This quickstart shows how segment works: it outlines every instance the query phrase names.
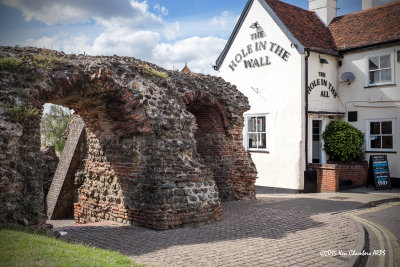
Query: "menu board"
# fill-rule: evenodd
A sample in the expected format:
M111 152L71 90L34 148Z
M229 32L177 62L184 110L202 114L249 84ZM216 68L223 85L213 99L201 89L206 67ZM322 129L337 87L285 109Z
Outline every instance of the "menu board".
M370 184L374 184L376 189L383 188L390 188L391 190L391 183L388 163L387 159L387 155L371 155L370 157L369 166L368 181L368 185Z

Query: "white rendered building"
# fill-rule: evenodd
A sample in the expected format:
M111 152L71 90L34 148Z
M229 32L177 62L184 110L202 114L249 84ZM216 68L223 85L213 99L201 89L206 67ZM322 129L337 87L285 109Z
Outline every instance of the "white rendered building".
M221 77L235 85L249 98L251 109L245 113L246 117L244 131L245 146L251 153L258 171L257 185L273 191L301 191L304 187L304 172L308 163L327 163L328 157L323 149L321 134L331 120L347 120L365 134L365 142L366 160L372 154L387 154L392 181L400 181L400 1L370 8L336 18L336 0L309 0L310 11L276 0L249 0L226 46L217 60L215 68ZM363 6L372 7L369 2Z

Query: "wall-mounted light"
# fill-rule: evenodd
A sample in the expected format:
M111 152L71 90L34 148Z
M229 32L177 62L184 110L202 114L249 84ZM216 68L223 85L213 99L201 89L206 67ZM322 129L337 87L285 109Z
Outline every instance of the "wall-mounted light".
M254 29L258 30L256 29L260 28L260 26L258 22L257 21L253 23L250 25L250 28Z
M328 64L330 63L326 60L328 59L322 58L320 56L319 60L320 58L320 63L323 64Z

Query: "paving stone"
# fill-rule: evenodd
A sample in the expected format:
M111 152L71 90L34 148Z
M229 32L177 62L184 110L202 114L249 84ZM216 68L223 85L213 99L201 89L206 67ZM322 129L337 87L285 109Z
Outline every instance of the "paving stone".
M137 226L109 225L93 225L77 227L72 225L59 228L69 232L62 239L89 244L98 247L119 251L131 257L138 263L148 266L286 266L327 266L341 266L347 263L348 258L321 257L319 252L327 250L349 250L355 248L358 240L356 224L349 218L338 214L334 215L328 213L316 214L301 210L281 210L269 207L269 201L258 200L223 204L224 216L222 221L199 227L174 229L161 232Z

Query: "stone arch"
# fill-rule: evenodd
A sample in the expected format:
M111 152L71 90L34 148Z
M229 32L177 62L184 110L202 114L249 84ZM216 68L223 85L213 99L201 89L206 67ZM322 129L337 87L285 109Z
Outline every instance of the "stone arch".
M226 200L255 198L254 185L256 171L249 155L244 149L242 143L243 112L249 109L247 99L233 86L216 77L197 74L189 75L164 70L154 65L128 57L93 57L81 55L68 55L54 51L31 48L0 47L0 57L13 59L16 65L0 69L1 110L0 115L0 132L0 146L8 151L0 161L0 174L3 188L19 188L2 195L1 201L6 202L7 210L0 210L0 221L15 221L17 216L29 216L36 219L41 217L40 189L41 177L38 167L40 140L39 128L40 114L26 112L32 109L42 109L44 103L53 103L72 108L83 120L86 126L82 143L79 165L73 172L74 181L78 187L79 194L75 209L75 219L80 222L108 219L130 223L135 222L154 229L167 229L186 224L215 221L221 219L222 214L217 186L214 177L218 176L219 190ZM196 103L203 107L211 107L217 119L213 132L221 132L230 151L224 163L228 164L224 175L219 175L201 155L196 146L195 131L195 117L186 109L199 115L200 110L196 111ZM21 112L23 116L14 116L14 111ZM26 140L32 140L27 146ZM204 123L199 126L206 127Z

